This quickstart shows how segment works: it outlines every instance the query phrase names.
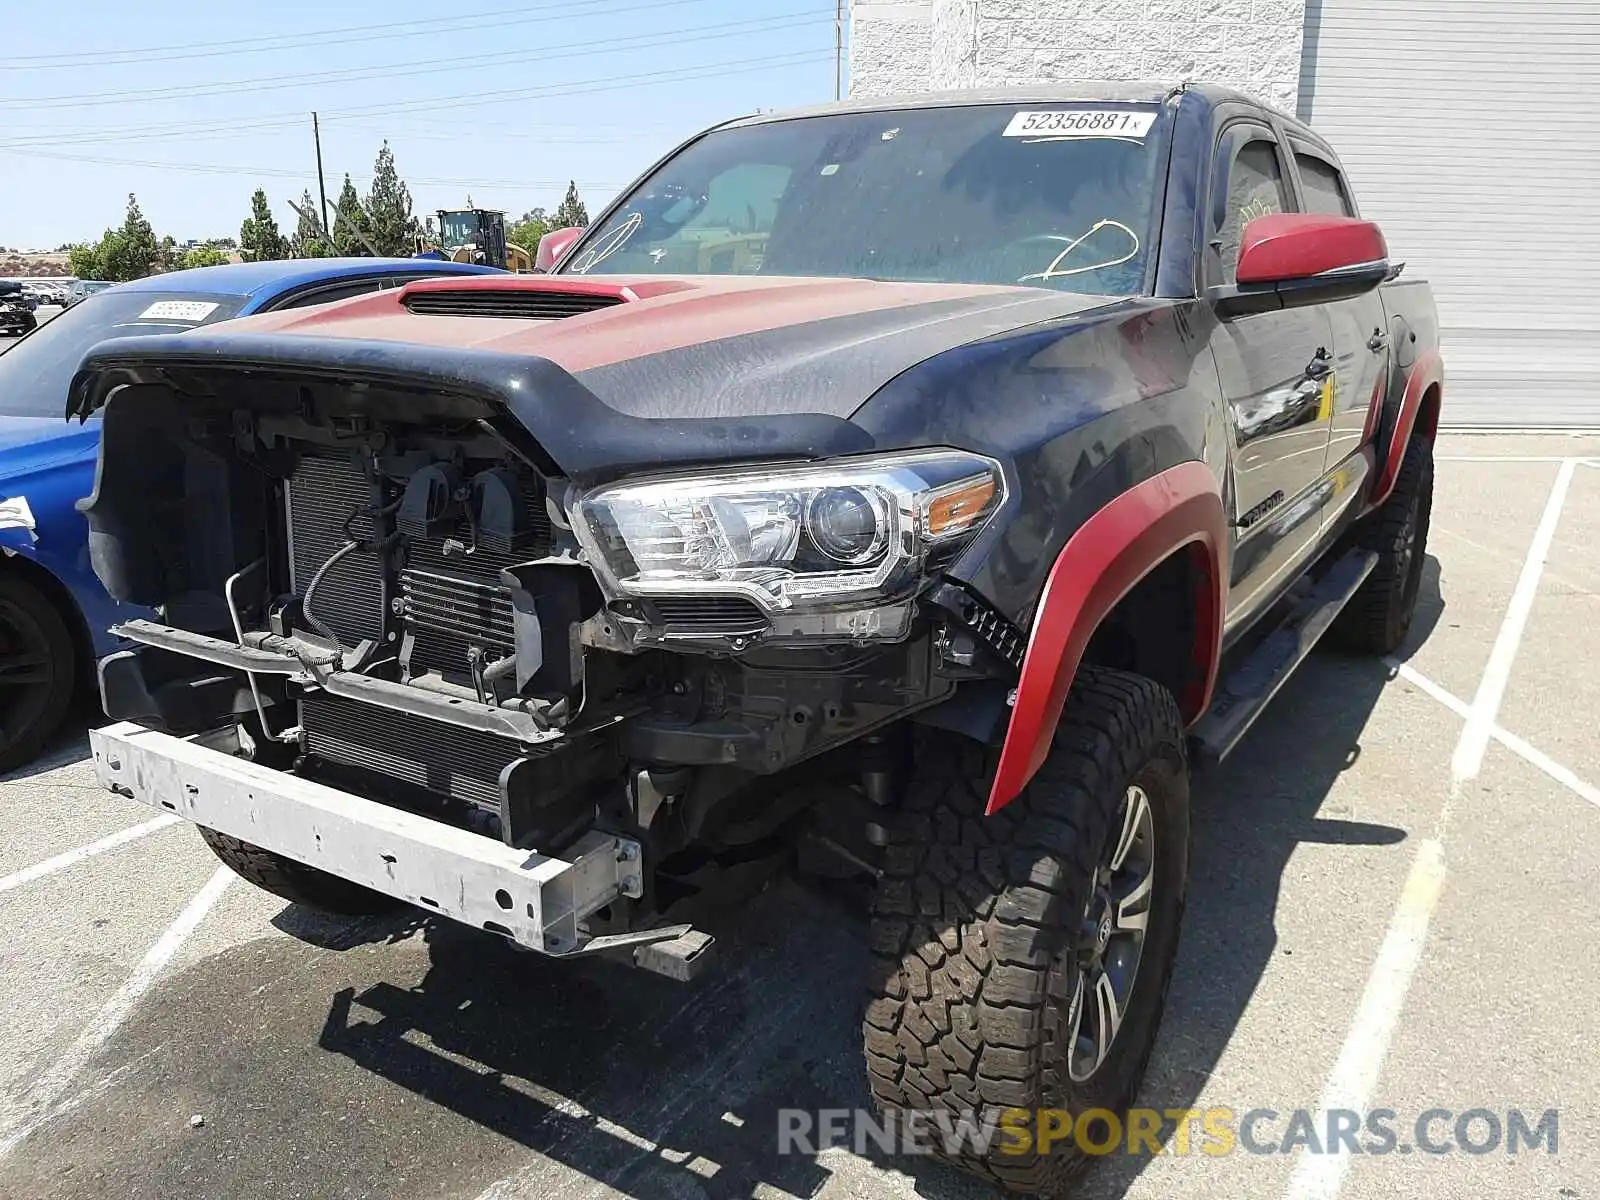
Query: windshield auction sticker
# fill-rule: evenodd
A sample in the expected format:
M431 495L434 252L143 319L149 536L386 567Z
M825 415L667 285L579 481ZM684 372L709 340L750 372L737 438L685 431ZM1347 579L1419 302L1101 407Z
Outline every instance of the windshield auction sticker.
M1047 111L1022 111L1015 114L1001 136L1051 140L1113 137L1140 141L1148 134L1156 119L1156 114L1150 111L1093 109L1071 109Z
M215 302L184 301L161 301L152 304L140 313L138 320L172 320L188 322L201 322L219 307Z

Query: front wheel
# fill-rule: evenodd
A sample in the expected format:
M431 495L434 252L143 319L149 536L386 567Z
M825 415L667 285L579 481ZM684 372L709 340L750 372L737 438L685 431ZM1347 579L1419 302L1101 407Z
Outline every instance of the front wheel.
M1189 847L1188 782L1181 718L1171 693L1148 679L1105 669L1081 668L1044 766L1022 795L995 816L983 816L993 762L979 745L929 737L917 750L918 768L891 829L871 924L873 971L864 1031L869 1082L875 1101L889 1114L931 1110L954 1122L971 1115L979 1127L1008 1110L1023 1110L1028 1137L998 1136L986 1147L935 1142L934 1153L1011 1190L1056 1196L1089 1160L1072 1134L1041 1146L1041 1111L1056 1125L1098 1108L1122 1118L1132 1103L1154 1042L1172 970L1185 896ZM1082 1131L1090 1143L1103 1143L1110 1125Z
M14 574L0 574L0 773L22 767L38 755L60 727L76 691L80 665L72 636L56 602L26 579Z
M197 826L202 838L218 859L247 881L285 900L327 912L343 915L371 915L399 908L401 901L204 826Z

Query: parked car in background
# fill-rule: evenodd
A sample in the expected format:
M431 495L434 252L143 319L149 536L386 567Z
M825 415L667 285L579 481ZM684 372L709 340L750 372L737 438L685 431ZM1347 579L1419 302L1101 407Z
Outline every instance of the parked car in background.
M87 280L76 280L69 287L66 297L66 301L69 306L77 303L90 296L115 285L109 281Z
M33 306L22 285L14 281L0 280L0 336L19 336L30 332L37 326L37 319L34 315Z
M242 315L322 304L430 276L496 273L493 269L452 263L362 258L285 261L231 265L176 272L121 285L91 295L0 353L0 566L0 770L9 770L31 759L57 729L80 683L93 687L93 660L117 645L106 629L131 611L112 602L89 567L86 524L73 505L92 491L101 423L68 424L63 417L70 381L86 351L102 341L135 335L175 334Z

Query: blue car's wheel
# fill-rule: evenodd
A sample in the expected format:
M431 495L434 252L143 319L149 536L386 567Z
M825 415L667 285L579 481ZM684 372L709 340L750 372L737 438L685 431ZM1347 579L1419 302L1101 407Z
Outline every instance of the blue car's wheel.
M0 772L9 771L32 761L56 732L71 702L77 679L77 658L71 633L53 601L25 579L9 574L0 576Z

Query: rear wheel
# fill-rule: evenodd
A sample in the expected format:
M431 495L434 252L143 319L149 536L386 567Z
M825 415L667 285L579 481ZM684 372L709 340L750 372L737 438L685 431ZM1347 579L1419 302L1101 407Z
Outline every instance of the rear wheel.
M53 600L24 578L13 574L0 575L0 772L14 770L35 758L58 730L71 703L78 677L78 658L71 632Z
M1403 644L1413 622L1425 560L1431 517L1434 470L1432 445L1416 436L1408 446L1394 489L1382 508L1370 516L1359 545L1379 555L1374 570L1337 619L1330 632L1336 644L1355 653L1390 654Z
M1036 1134L1040 1109L1058 1110L1057 1122L1101 1108L1122 1118L1134 1098L1156 1035L1174 958L1184 902L1188 856L1188 782L1180 714L1170 692L1140 676L1086 667L1079 673L1045 765L1023 794L995 816L983 815L993 762L978 745L930 737L918 749L918 768L892 827L872 919L873 976L864 1030L869 1083L876 1102L890 1114L929 1110L956 1118L1022 1108ZM1070 1131L1048 1147L998 1138L987 1148L934 1146L939 1156L1015 1191L1056 1196L1088 1161ZM1082 1131L1095 1145L1105 1141L1110 1124Z
M385 912L399 907L401 902L391 897L203 826L198 826L200 834L214 854L238 875L258 887L291 902L342 915L365 915Z

